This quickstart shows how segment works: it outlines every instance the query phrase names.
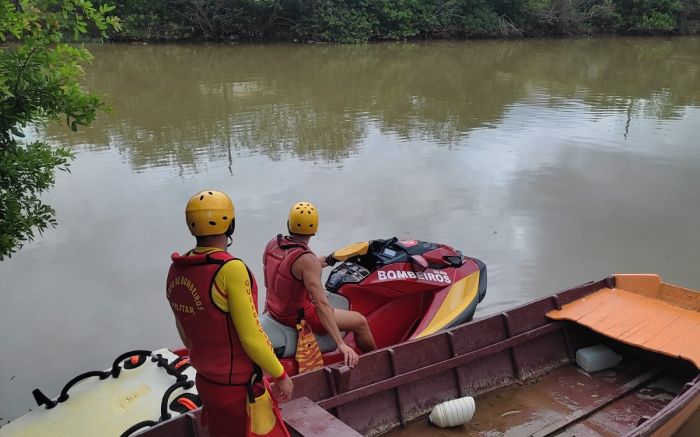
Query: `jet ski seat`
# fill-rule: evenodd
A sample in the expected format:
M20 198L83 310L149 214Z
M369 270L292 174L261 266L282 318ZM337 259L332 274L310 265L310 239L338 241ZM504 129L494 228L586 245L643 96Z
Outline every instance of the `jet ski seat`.
M259 320L271 343L274 351L278 358L295 357L297 342L297 330L282 324L276 320L268 313L260 314ZM317 342L322 353L331 352L338 347L330 335L316 335ZM333 293L327 293L328 300L334 308L349 310L349 301L343 296Z

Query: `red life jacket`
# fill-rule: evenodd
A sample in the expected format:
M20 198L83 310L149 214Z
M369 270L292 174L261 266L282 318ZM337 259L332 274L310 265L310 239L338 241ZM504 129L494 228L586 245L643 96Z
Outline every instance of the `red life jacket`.
M267 290L266 309L276 320L288 326L295 327L301 310L313 305L302 281L294 277L292 273L292 265L301 255L312 252L306 244L290 240L280 234L267 244L263 257L265 285Z
M254 364L244 351L232 321L231 315L220 310L212 301L211 290L216 274L225 263L236 258L224 251L205 254L197 254L182 256L174 252L171 257L173 262L170 268L167 280L166 294L174 314L191 343L189 352L191 364L203 378L218 384L233 385L243 385L249 380L254 369ZM253 298L257 308L257 286L252 273L248 271L251 281Z

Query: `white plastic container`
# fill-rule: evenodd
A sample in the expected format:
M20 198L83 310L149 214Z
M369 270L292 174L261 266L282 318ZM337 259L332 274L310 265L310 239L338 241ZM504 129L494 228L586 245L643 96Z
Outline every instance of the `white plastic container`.
M604 345L600 344L600 345L593 346L577 350L576 355L576 363L584 370L590 373L606 369L615 366L621 361L622 357Z
M469 422L473 417L475 410L475 402L473 397L468 396L443 402L435 406L431 412L428 420L433 424L441 428L458 426Z

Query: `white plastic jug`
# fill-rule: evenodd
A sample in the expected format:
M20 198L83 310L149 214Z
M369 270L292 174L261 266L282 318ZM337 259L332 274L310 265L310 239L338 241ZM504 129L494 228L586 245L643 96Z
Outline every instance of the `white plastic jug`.
M473 417L475 410L475 401L473 397L465 396L465 397L443 402L435 406L431 412L428 420L433 424L441 428L458 426L469 422Z
M621 361L622 357L604 345L600 344L600 345L593 346L577 350L576 355L576 362L582 369L589 373L594 372L612 367L616 365Z

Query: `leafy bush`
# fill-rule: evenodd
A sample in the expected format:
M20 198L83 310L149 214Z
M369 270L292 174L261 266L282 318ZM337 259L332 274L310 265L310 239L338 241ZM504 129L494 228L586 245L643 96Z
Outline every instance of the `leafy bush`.
M119 29L119 19L109 14L113 7L104 4L96 8L89 0L57 0L17 1L0 0L0 40L15 42L7 47L0 47L0 260L21 248L24 243L33 239L36 231L41 232L49 226L55 226L54 210L40 200L40 195L54 184L54 169L66 170L73 155L66 148L52 148L42 142L25 143L23 130L31 125L63 116L71 130L77 130L78 126L90 124L104 104L95 96L82 89L79 82L84 73L82 66L91 60L91 55L85 48L62 43L67 38L79 38L90 33L105 36L108 28Z
M124 18L125 31L120 37L130 39L165 39L184 38L193 39L290 40L340 42L361 42L375 40L397 40L413 38L457 38L568 35L595 33L644 33L691 32L700 28L700 0L151 0L122 0L117 2L117 13Z
M329 42L358 42L370 40L377 32L379 25L377 17L368 13L368 4L371 0L366 1L360 0L311 0L309 10L302 18L297 28L302 39Z
M597 32L610 33L619 28L622 18L615 6L614 0L603 0L592 5L589 11L588 22L592 31Z
M669 33L679 28L679 16L684 7L680 0L615 0L616 6L621 17L619 31L623 32L642 33ZM688 5L693 2L687 2Z

